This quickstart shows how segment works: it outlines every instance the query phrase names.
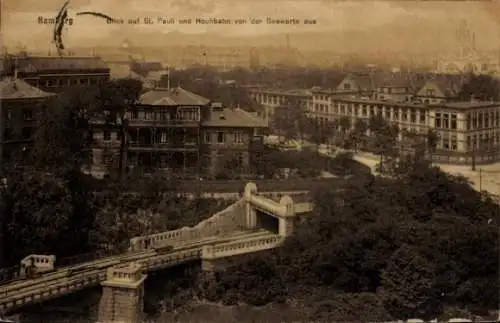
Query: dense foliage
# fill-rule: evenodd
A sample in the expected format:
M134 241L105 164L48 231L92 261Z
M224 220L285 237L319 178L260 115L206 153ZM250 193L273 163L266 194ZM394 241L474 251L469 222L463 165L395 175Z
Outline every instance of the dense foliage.
M220 300L226 303L245 302L257 305L287 300L306 304L311 318L333 321L372 321L392 318L399 319L418 317L433 319L451 308L464 308L471 312L479 312L496 308L498 297L498 225L500 210L489 198L473 190L464 179L448 175L419 160L407 173L395 179L377 178L370 180L352 180L341 190L323 189L315 194L316 210L300 224L295 235L281 249L261 255L216 275L216 283L205 285L205 296L213 301Z
M119 127L119 132L124 133L127 126L126 113L141 91L140 86L135 80L116 80L94 86L76 86L46 102L40 117L41 122L34 137L33 147L22 154L13 154L11 159L1 169L2 184L0 188L0 267L13 266L28 254L55 254L58 258L101 249L123 247L128 238L153 232L164 231L192 225L220 210L230 202L200 198L190 199L173 194L176 180L154 175L149 178L138 178L124 172L122 162L118 163L118 170L107 182L107 187L98 187L90 177L82 171L92 158L93 122L97 117L107 116L106 120L110 125ZM125 145L121 140L120 151L122 157ZM123 194L132 191L136 193Z
M370 175L370 168L353 160L351 154L339 154L334 158L329 157L319 154L315 151L308 149L304 149L300 151L292 150L285 151L275 148L269 147L265 147L261 154L261 158L254 160L251 165L253 173L263 176L265 178L283 178L287 177L306 178L317 177L321 175L322 171L327 171L337 176L356 175Z

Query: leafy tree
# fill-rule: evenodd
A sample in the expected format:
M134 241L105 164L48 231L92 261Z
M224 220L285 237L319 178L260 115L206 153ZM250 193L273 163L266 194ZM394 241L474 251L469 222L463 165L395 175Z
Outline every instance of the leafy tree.
M384 168L384 158L395 156L396 152L395 150L396 146L397 139L399 132L398 127L387 122L383 117L379 116L375 116L369 119L369 127L370 131L374 134L373 142L373 146L376 154L380 155L380 161L379 166L382 171Z
M461 100L468 101L474 98L475 99L481 101L498 101L500 97L500 82L492 76L488 75L477 75L473 73L470 73L467 78L466 82L463 85L457 97Z
M97 99L100 105L102 115L106 115L107 126L116 126L118 129L118 135L120 142L118 165L120 176L122 176L124 168L127 148L127 138L129 122L127 113L132 111L134 105L137 101L143 89L141 81L133 79L118 79L100 85Z
M303 137L307 126L308 126L305 115L305 111L299 99L297 98L292 98L287 100L283 106L275 109L274 118L274 124L279 133L283 135L284 139L301 139L303 142Z
M439 139L437 134L434 130L430 129L427 133L426 138L426 144L427 150L430 156L430 160L432 161L433 159L433 155L436 149L437 145Z
M48 173L29 168L11 172L6 178L6 186L2 188L2 195L4 203L3 214L5 244L17 247L4 249L8 263L16 263L22 258L30 254L37 253L54 254L58 256L66 256L86 251L89 246L88 229L93 220L92 211L92 206L88 204L89 196L84 186L74 187L78 179L75 174L68 178L60 178Z
M369 127L368 123L364 120L359 118L355 120L353 132L354 146L355 150L358 150L361 144L364 139L369 128Z
M430 261L418 253L418 250L407 245L403 244L398 250L394 252L382 274L382 284L385 306L390 311L394 317L403 318L421 317L432 318L435 314L440 302L439 298L440 292L436 287L435 276L435 269Z
M341 129L343 135L346 136L348 131L351 129L351 120L349 117L343 116L339 119L339 121L338 123Z
M90 119L94 116L98 114L98 108L95 100L97 88L91 87L75 87L59 96L53 98L46 103L43 109L40 123L34 136L35 140L31 159L36 167L60 174L69 171L79 170L91 160L91 145L93 141L93 134Z
M253 282L267 280L264 285L269 289L287 280L285 296L291 303L311 309L309 319L352 321L366 319L360 312L368 311L381 320L405 319L410 317L435 318L448 307L465 308L474 313L494 307L498 296L498 235L497 224L500 219L500 206L473 189L465 179L444 173L424 159L416 158L403 161L409 166L396 177L390 178L353 176L342 185L318 187L311 196L316 206L312 214L299 222L294 235L281 248L254 257L263 257L268 270L257 270L260 266L248 262L218 275L234 277L230 281L236 281L250 270L247 266L258 266L252 270ZM217 285L213 300L218 300L227 295L231 295L231 302L246 301L245 295L253 295L261 291L263 284L256 284L239 287L235 284ZM268 272L279 272L281 277L272 276Z

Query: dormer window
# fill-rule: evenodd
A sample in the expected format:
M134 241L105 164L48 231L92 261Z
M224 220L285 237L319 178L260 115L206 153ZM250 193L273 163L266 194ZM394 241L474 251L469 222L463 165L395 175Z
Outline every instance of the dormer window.
M221 112L223 111L223 107L221 103L212 103L211 108L212 106L212 111L217 112Z

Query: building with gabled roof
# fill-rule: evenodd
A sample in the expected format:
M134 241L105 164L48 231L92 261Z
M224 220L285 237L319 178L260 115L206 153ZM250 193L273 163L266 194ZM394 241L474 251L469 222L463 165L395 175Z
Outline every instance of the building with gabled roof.
M0 82L0 161L7 160L16 152L25 152L31 146L38 121L37 117L41 109L41 105L44 101L53 96L53 94L45 92L15 77L4 77Z
M261 133L267 126L263 119L237 108L227 107L179 87L174 88L155 88L142 94L134 108L126 114L129 121L127 140L126 164L129 169L138 168L145 170L157 170L193 176L215 176L229 159L232 163L232 171L248 173L251 161L262 150L263 140ZM94 133L97 145L94 150L93 171L103 173L110 167L109 150L115 157L119 146L118 133L104 125Z

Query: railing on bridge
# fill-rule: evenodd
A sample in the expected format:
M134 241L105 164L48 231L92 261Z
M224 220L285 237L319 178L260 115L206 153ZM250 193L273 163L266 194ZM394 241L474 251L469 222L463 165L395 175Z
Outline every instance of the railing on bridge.
M202 258L207 259L223 258L225 257L265 250L277 247L284 241L283 237L275 235L270 237L261 237L240 241L236 241L219 244L208 245L203 247Z
M56 260L56 271L28 281L11 282L0 287L0 310L12 309L30 303L52 298L81 289L87 286L98 284L106 277L106 269L121 264L135 262L140 263L148 270L156 270L196 259L209 259L222 258L274 248L280 245L293 229L287 229L289 223L288 219L281 219L295 215L294 203L290 196L284 196L277 202L260 195L254 183L249 183L244 189L244 197L224 210L201 222L194 226L147 236L133 238L130 242L130 252L123 252L123 248L107 249ZM250 234L248 230L255 229L251 208L260 206L265 212L280 218L279 235L268 232L258 234L254 233ZM20 268L16 266L6 271L3 277L16 278ZM220 230L226 231L225 226L229 228L229 235L222 234ZM162 248L165 244L174 248Z

